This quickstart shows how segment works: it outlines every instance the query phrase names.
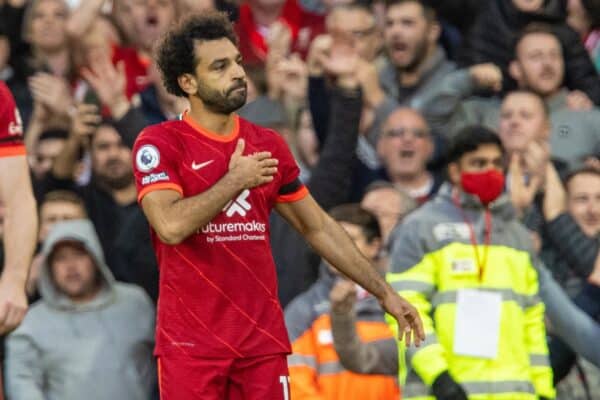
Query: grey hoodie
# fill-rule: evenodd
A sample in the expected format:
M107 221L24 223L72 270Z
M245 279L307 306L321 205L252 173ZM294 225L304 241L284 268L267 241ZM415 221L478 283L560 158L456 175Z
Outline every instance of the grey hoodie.
M31 307L20 327L7 337L5 375L7 400L148 400L155 385L155 368L152 352L154 337L154 308L151 301L142 289L135 286L116 282L106 264L97 235L91 222L86 219L58 223L49 235L43 246L44 261L40 273L39 289L42 299ZM47 260L49 255L57 244L66 241L80 241L93 258L102 278L102 288L93 300L83 304L76 304L59 292L52 281Z

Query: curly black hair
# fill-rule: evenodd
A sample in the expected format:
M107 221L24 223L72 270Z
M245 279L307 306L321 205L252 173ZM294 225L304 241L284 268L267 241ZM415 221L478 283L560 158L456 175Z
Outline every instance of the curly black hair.
M178 77L186 73L193 74L198 62L195 56L194 46L197 41L208 40L228 39L237 46L238 40L227 14L221 12L211 11L185 18L181 23L167 33L159 44L156 53L157 64L161 72L164 84L168 92L179 97L188 97L178 84Z

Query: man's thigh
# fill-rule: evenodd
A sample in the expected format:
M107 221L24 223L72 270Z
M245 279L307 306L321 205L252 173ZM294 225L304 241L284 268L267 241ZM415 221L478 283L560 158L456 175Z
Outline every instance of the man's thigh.
M243 359L236 359L233 364L230 372L226 400L290 400L289 387L289 374L287 364L287 357L283 354L272 355Z
M178 358L164 357L162 356L158 358L158 374L160 397L161 400L194 400L198 399L207 400L224 400L230 370L233 360L229 359L222 360L216 359L202 359L187 357Z

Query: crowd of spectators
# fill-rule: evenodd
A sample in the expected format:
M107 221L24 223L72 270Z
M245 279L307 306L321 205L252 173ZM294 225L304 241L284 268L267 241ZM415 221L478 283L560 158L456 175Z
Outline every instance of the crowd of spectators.
M449 195L448 170L450 145L470 132L492 132L504 149L506 204L497 207L493 218L516 220L507 243L527 250L537 275L535 290L545 307L547 336L534 335L548 364L530 364L551 370L559 399L600 399L600 335L600 0L193 0L0 0L0 75L14 95L23 120L29 164L40 219L39 242L26 288L32 305L22 325L4 340L2 383L5 399L157 399L156 370L152 357L154 308L158 295L159 273L151 246L149 226L139 206L132 169L132 145L143 127L180 117L188 101L166 91L152 53L155 45L168 28L187 15L213 9L225 11L235 23L249 84L248 103L238 112L243 118L278 131L285 138L301 169L301 177L318 203L338 221L381 273L406 271L429 252L426 227L454 217L431 201ZM435 378L422 371L440 366L417 354L403 354L375 299L348 282L318 257L280 216L272 215L270 233L279 281L279 292L294 352L289 358L293 399L382 399L415 398L460 399L469 389L444 369ZM429 337L442 336L452 328L436 319L427 323ZM414 379L433 388L432 397L410 397ZM406 296L421 302L424 315L431 311L430 299L412 286ZM536 396L552 399L554 388L544 387ZM438 345L427 339L423 353ZM409 364L408 378L402 378L404 364Z

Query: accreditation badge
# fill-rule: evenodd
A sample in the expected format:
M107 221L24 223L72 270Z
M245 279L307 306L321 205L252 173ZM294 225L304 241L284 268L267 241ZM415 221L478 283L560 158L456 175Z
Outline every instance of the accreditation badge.
M490 359L496 359L498 352L499 336L502 305L502 297L500 293L488 292L482 290L472 289L464 289L458 291L457 302L457 307L454 334L454 344L453 353L460 355Z

